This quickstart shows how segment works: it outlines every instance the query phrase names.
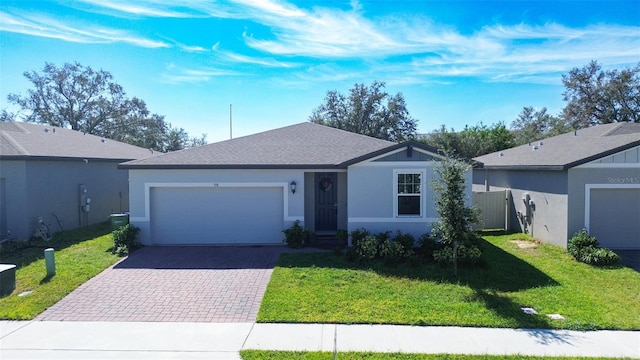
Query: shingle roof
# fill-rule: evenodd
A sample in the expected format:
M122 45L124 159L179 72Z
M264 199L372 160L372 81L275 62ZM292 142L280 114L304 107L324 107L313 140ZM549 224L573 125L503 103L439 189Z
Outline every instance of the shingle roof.
M398 144L392 142L378 139L308 122L289 126L256 134L165 154L146 159L131 161L120 165L121 168L283 168L332 168L346 167L348 162Z
M44 159L65 158L72 158L112 160L127 161L125 160L139 159L151 156L151 152L143 148L107 139L92 135L69 129L21 122L0 122L0 159L19 159L40 158Z
M533 169L564 170L588 162L640 145L640 123L629 123L625 122L599 125L560 135L513 148L500 151L474 158L474 160L484 163L484 168L505 169Z

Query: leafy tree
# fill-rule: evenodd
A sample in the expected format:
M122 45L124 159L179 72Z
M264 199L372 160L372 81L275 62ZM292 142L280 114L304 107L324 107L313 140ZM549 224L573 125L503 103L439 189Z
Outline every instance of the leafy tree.
M16 116L15 113L9 112L5 110L7 109L3 109L0 113L0 122L6 122L15 121Z
M563 97L567 104L563 111L563 115L566 120L573 128L577 129L599 124L618 122L640 122L640 63L631 69L603 71L597 61L593 61L582 68L575 68L566 75L561 76L565 89Z
M450 155L438 163L434 169L437 177L431 184L436 196L436 211L439 216L438 222L434 224L433 234L442 243L444 248L434 251L434 258L440 262L453 264L456 277L458 263L475 263L481 258L481 252L475 244L478 236L471 226L479 222L479 214L476 208L465 206L465 175L470 169L470 165L457 159Z
M478 125L471 127L465 125L465 129L458 133L453 130L447 131L443 124L440 129L427 135L421 141L429 145L464 158L471 158L493 152L509 148L515 145L513 136L503 123L498 123L489 127L483 124Z
M28 91L28 95L8 94L8 100L20 106L23 110L29 112L22 119L29 121L76 130L159 151L173 151L206 143L206 135L199 138L192 138L182 129L174 128L164 120L164 116L150 113L144 101L137 98L128 98L123 88L113 80L113 76L109 72L102 70L97 71L76 63L66 63L61 67L46 62L41 74L35 71L23 73L34 87Z
M414 138L416 132L417 120L412 118L407 110L405 101L401 93L391 96L384 89L386 85L382 82L374 81L369 87L362 84L355 84L347 97L335 90L327 92L324 103L313 111L308 121L386 140L398 142Z
M570 126L561 118L548 114L546 108L537 110L532 107L524 107L516 120L512 122L511 126L514 136L514 145L520 145L568 132L572 130Z

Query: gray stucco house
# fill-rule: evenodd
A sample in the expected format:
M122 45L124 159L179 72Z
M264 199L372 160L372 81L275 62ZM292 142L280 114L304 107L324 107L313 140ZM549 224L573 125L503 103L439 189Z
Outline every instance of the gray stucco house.
M614 249L640 249L640 123L614 123L596 126L553 137L537 142L481 156L474 159L484 164L483 169L474 169L473 180L473 191L511 190L512 198L510 229L526 231L538 239L565 247L569 238L583 228L596 237L602 246Z
M38 218L42 216L44 223L51 225L52 232L61 231L58 220L65 230L109 220L109 214L128 210L128 175L126 171L117 169L120 162L151 156L150 150L67 129L19 122L0 122L0 239L13 238L29 239L35 232Z
M147 245L206 244L282 244L283 230L297 221L321 235L335 234L338 229L352 230L363 227L373 232L400 230L418 236L431 230L431 224L437 220L430 183L434 176L433 166L442 156L433 148L415 142L395 143L306 122L261 133L121 164L120 168L129 170L130 186L130 222L141 229L140 241ZM467 177L468 198L471 198L471 170Z

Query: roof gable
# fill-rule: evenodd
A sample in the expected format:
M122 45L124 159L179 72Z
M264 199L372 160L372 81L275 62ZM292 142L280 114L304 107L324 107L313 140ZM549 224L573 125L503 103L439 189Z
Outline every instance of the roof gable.
M338 168L345 167L347 162L396 145L395 143L309 122L305 122L255 134L161 155L152 158L133 161L122 164L122 168L136 169L155 168L307 168Z
M473 159L483 163L485 168L517 169L530 170L540 169L555 170L564 170L640 145L640 123L613 123L594 126L512 148L484 155Z
M116 141L111 140L69 129L21 122L0 122L0 158L7 159L26 159L41 158L45 159L64 158L101 159L122 161L142 158L151 156L151 152L143 148Z

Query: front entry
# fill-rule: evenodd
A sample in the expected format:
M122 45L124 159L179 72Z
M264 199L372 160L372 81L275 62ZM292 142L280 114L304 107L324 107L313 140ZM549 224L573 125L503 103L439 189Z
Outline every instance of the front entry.
M331 233L335 234L337 230L337 210L338 206L337 191L337 173L315 173L315 231L319 234L327 234Z

